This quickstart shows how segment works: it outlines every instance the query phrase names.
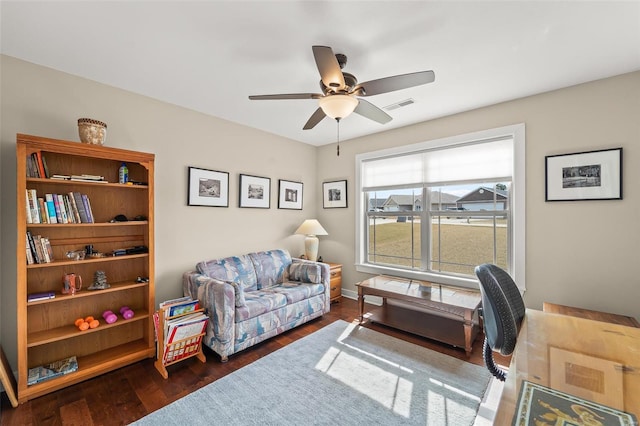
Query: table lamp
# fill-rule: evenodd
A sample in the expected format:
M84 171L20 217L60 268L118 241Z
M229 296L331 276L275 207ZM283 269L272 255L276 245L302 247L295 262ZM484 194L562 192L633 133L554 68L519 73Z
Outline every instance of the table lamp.
M329 235L326 231L316 219L306 219L303 223L296 231L295 234L301 234L306 235L305 242L305 255L308 260L317 261L319 242L317 235Z

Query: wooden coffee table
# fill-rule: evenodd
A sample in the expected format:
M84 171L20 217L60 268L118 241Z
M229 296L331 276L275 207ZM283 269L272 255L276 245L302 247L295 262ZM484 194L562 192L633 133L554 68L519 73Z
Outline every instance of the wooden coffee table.
M480 292L421 281L382 275L357 283L360 322L364 322L364 296L368 295L382 297L383 305L373 309L367 317L369 321L382 324L465 349L468 357L472 351L472 345L479 331L479 308L481 304Z

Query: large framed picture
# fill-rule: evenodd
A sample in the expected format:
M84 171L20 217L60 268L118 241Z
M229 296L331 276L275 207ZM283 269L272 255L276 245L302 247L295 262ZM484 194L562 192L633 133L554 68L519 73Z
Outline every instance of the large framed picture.
M270 178L269 178L240 174L240 182L239 207L248 208L270 208Z
M550 156L545 156L545 201L607 200L622 199L622 148L618 148Z
M303 202L303 183L299 182L295 182L279 179L279 188L278 209L287 209L302 210Z
M339 180L341 181L325 182L323 184L323 208L347 208L347 180Z
M229 174L225 172L204 169L193 167L188 167L188 206L228 207Z

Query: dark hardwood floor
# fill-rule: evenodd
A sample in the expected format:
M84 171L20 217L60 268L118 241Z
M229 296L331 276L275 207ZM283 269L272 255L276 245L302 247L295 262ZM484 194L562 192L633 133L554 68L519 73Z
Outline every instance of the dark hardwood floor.
M333 304L330 313L230 357L228 363L221 363L219 356L205 348L206 364L194 358L169 366L169 378L164 380L153 366L153 359L148 359L27 402L13 409L5 393L1 396L0 425L118 425L130 423L290 343L312 333L333 322L340 319L350 322L357 320L358 314L357 301L343 298L341 302ZM409 341L413 343L482 366L482 344L484 337L481 333L475 341L471 357L467 358L463 349L456 348L376 324L365 323L366 327ZM508 359L496 355L496 361L502 365L508 365Z

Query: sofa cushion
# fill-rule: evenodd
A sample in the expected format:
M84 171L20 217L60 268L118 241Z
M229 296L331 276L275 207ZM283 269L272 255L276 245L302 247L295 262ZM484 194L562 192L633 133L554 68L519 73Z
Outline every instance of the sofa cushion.
M257 289L257 284L256 273L251 258L247 255L242 255L200 262L196 266L197 270L201 273L215 279L222 281L232 281L243 284L244 290L251 291Z
M249 256L253 263L257 279L257 289L262 289L271 287L280 284L284 281L285 274L292 261L289 253L285 250L273 250L264 252L250 253Z
M312 283L317 284L321 282L321 270L320 265L302 262L295 262L290 265L289 270L289 280L294 281L299 281L305 283Z
M287 299L288 304L296 303L302 300L311 298L312 296L324 293L324 285L319 284L292 282L287 282L279 286L271 288L268 290L278 293L283 294Z
M287 299L285 295L274 292L270 290L256 290L258 291L245 292L245 306L239 307L236 308L235 322L237 323L263 314L280 308L287 305Z

